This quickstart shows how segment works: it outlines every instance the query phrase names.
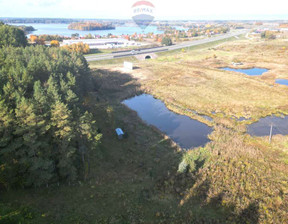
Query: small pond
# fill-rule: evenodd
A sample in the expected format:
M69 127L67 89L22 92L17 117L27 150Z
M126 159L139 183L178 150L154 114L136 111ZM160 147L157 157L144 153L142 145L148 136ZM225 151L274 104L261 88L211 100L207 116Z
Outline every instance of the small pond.
M288 116L278 117L277 117L273 115L263 118L262 117L259 121L248 126L247 130L250 135L255 136L269 136L270 134L271 123L273 125L273 129L272 134L275 135L279 134L284 135L288 135Z
M161 100L155 99L152 95L144 94L126 100L122 102L131 109L137 112L139 117L147 123L156 127L170 137L173 141L177 143L180 147L188 149L196 147L203 146L210 141L207 136L214 130L205 124L184 115L180 115L173 112L169 110Z
M288 80L286 79L276 79L275 83L288 86Z
M228 67L225 67L220 69L227 71L232 71L241 73L251 76L257 76L261 75L269 70L264 68L259 68L243 69L236 69Z

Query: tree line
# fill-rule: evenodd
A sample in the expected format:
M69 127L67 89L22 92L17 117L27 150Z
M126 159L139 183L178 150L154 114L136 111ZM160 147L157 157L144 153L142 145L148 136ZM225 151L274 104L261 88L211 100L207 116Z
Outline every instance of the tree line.
M0 186L11 187L23 187L40 186L61 181L73 181L87 176L89 168L89 155L91 151L97 148L101 138L96 123L92 114L86 111L82 101L90 88L91 80L89 67L83 55L60 48L40 46L27 46L27 41L24 32L13 27L1 24L0 29L0 157ZM8 35L3 35L3 30L8 31Z
M107 24L95 22L77 22L69 24L68 29L73 30L86 30L84 31L91 30L108 30L115 29L115 26L111 25L112 24Z

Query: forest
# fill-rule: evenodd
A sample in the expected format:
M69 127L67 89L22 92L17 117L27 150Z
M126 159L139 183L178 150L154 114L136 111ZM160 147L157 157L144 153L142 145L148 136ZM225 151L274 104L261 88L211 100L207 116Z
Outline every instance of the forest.
M40 46L27 46L27 41L23 31L18 30L14 27L1 24L0 30L0 80L0 187L8 189L12 187L22 187L41 186L64 181L69 182L85 178L89 170L89 152L96 148L101 138L92 115L86 110L82 100L90 87L90 72L85 58L80 54L59 48ZM1 32L6 33L4 36Z

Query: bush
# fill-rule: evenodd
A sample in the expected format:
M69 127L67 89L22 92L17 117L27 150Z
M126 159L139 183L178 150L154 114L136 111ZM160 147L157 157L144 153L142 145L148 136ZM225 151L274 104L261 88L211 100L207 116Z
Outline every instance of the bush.
M50 43L51 47L59 47L60 45L59 41L55 40L52 40Z
M172 45L172 41L170 37L164 37L161 42L161 44L167 46L171 46Z
M200 148L200 149L191 150L185 153L183 156L182 162L179 164L178 171L179 173L183 173L189 170L189 172L194 172L198 170L199 168L203 167L205 163L206 163L210 156L210 155L209 151L204 148Z
M0 203L0 224L14 224L18 223L25 224L31 223L31 221L34 217L34 215L29 208L23 207L16 209L9 204L6 204Z

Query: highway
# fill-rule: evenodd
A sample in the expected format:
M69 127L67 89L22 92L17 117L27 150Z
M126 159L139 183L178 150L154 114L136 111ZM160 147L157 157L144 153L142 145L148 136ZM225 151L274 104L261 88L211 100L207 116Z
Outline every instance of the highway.
M143 49L135 50L133 54L132 51L130 51L116 52L107 54L93 55L87 56L85 57L87 61L94 61L111 59L118 58L133 56L137 53L137 55L144 54L154 53L166 51L170 51L189 47L205 44L221 40L227 39L231 37L235 37L246 33L250 31L246 30L238 30L230 33L221 35L217 35L217 36L199 40L194 41L190 41L184 42L180 44L170 46L153 48L151 49Z

